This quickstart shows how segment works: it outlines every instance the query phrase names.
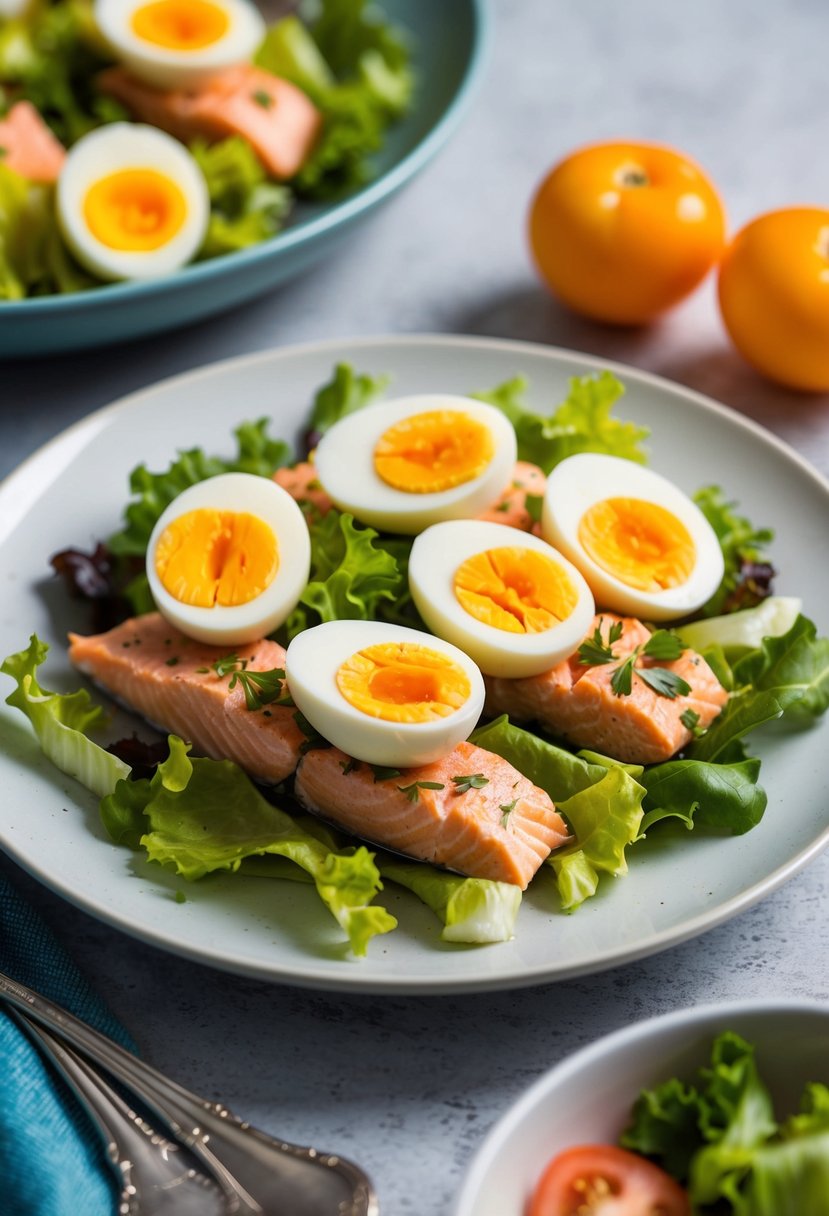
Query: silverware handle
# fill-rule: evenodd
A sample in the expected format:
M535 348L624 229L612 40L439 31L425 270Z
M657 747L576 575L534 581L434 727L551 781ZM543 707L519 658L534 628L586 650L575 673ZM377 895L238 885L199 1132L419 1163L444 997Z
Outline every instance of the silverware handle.
M281 1216L287 1211L293 1216L378 1216L377 1199L366 1176L356 1165L338 1156L275 1140L240 1120L224 1107L198 1097L36 992L0 973L0 996L29 1017L39 1020L93 1059L134 1092L168 1125L177 1139L188 1147L214 1173L222 1186L237 1196L239 1216Z

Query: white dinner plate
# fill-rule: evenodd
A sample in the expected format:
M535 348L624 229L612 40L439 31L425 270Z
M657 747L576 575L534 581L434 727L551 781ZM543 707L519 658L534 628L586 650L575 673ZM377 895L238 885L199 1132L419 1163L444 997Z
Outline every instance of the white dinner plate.
M825 786L829 722L805 731L770 730L755 739L770 803L761 825L743 837L720 836L664 825L631 851L629 876L602 882L600 894L571 916L561 914L552 875L544 869L524 897L514 941L482 948L441 944L439 923L411 894L390 886L381 898L401 922L395 931L370 943L368 958L354 960L314 892L300 884L222 874L190 885L107 840L94 797L43 759L27 721L3 704L0 709L0 837L4 849L42 882L97 917L170 951L231 971L305 986L382 992L450 992L516 987L587 973L644 956L708 930L752 904L790 878L829 843ZM88 631L86 606L70 600L50 574L49 556L68 545L86 547L117 529L127 497L127 476L137 462L164 469L176 449L202 445L210 453L232 453L231 429L244 420L272 414L275 432L294 439L301 430L314 392L338 361L350 361L360 371L392 373L394 393L480 391L518 374L531 378L530 402L549 412L566 392L568 377L611 366L628 387L617 413L651 428L651 464L688 491L713 482L720 483L754 521L774 526L778 592L798 596L823 633L829 628L824 556L829 524L829 486L797 455L752 423L705 398L650 375L582 355L514 342L438 337L393 337L322 343L233 360L164 382L89 417L44 447L0 487L0 656L23 648L33 630L54 645L41 674L45 687L69 690L79 684L66 659L63 643L68 627ZM173 898L185 887L186 903Z

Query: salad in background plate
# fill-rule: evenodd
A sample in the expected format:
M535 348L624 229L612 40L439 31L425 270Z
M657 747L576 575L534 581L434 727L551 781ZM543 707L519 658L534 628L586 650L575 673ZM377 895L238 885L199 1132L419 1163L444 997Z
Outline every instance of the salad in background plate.
M264 747L249 747L243 766L276 790L263 795L213 735L198 747L215 758L191 758L182 739L147 749L128 741L113 754L91 741L86 732L103 718L84 691L64 697L41 690L37 671L47 650L37 639L3 665L19 686L8 700L29 715L47 755L103 798L102 813L109 835L194 879L216 868L310 879L358 952L395 922L373 899L383 879L407 886L434 910L449 941L497 941L510 937L527 876L473 869L462 875L357 845L301 811L309 808L359 834L359 821L342 821L343 796L321 802L319 790L363 789L357 807L376 795L412 821L446 803L482 806L498 791L484 852L491 860L493 840L514 857L528 790L507 798L485 764L533 786L549 833L553 800L571 838L537 855L535 866L548 854L564 910L574 910L597 892L602 874L624 875L628 850L670 818L697 832L743 833L760 823L766 804L756 760L741 741L750 730L778 717L809 722L829 704L827 648L794 599L770 599L769 530L754 528L716 486L700 490L694 510L716 542L715 577L695 599L697 623L639 633L627 648L603 583L592 582L600 616L567 664L601 685L608 712L640 700L678 720L682 738L659 760L620 753L596 734L581 738L569 724L539 730L537 706L517 724L492 712L463 747L470 762L438 776L387 763L350 742L348 755L327 748L326 723L301 681L268 656L347 621L382 649L389 629L424 630L418 607L430 600L430 579L422 580L419 599L406 567L430 529L468 528L468 522L422 519L389 533L360 522L370 490L355 451L356 486L341 488L325 454L337 434L384 419L374 451L390 463L381 482L401 496L452 514L495 459L480 418L508 427L514 456L535 470L526 484L516 474L483 514L512 519L512 525L494 524L517 545L535 530L568 463L601 456L641 479L646 431L612 413L623 388L610 373L574 379L567 399L545 417L527 406L525 381L510 380L468 402L468 423L476 434L455 453L456 418L444 442L441 410L384 402L388 382L340 364L316 397L307 428L309 444L320 451L319 469L269 434L266 419L238 427L236 456L219 458L192 448L159 474L136 468L123 528L94 551L64 550L55 564L111 623L132 618L104 637L108 667L144 672L142 646L154 645L165 687L231 701L246 738L272 738L278 725L289 756L285 772L256 772ZM189 563L187 541L212 521L211 484L240 476L299 503L310 539L309 578L279 615L275 641L197 653L153 611L145 565L155 581L161 540L180 560L177 577L195 604L202 591ZM690 656L729 697L724 711L703 721L688 699L696 674L676 668ZM346 700L374 719L387 717L388 703L423 702L400 694L410 677L395 675L383 707L365 703L364 666L345 675ZM136 688L109 684L103 668L80 656L81 639L73 642L79 666L156 722L160 712L135 698ZM668 535L681 567L666 582L686 582L687 530ZM644 499L612 489L626 531ZM547 677L537 676L490 677L490 690ZM617 562L587 537L594 555L580 567L590 582L590 561ZM188 714L192 740L208 716ZM696 644L683 638L684 628L704 632ZM388 656L371 653L371 664L386 665ZM337 659L337 680L351 651ZM208 497L185 510L193 494ZM400 851L400 839L379 840ZM472 461L459 477L458 461Z
M268 28L250 0L32 0L11 0L0 9L0 301L76 292L106 281L150 279L166 275L195 259L211 258L258 244L280 231L296 199L332 199L356 190L370 175L369 158L382 146L388 127L408 111L414 78L406 35L367 4L328 0L281 18Z

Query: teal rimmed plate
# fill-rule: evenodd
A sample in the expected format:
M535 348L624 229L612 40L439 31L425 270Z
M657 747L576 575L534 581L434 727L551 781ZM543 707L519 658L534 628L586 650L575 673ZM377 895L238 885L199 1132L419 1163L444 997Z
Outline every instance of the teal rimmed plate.
M191 266L156 281L114 284L79 293L0 303L0 357L21 357L79 350L165 331L219 313L287 282L324 256L358 224L413 177L445 143L459 123L481 69L487 27L486 0L452 0L451 13L443 0L383 0L383 10L412 36L418 84L411 112L391 130L375 161L376 175L364 188L335 203L299 205L289 226L276 237L248 249Z

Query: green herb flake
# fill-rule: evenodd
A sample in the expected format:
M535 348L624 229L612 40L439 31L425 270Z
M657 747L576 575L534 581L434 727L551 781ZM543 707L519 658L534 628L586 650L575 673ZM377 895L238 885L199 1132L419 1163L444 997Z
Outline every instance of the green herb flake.
M260 106L264 109L269 110L273 107L275 103L272 95L263 89L255 90L251 95L252 99Z
M305 737L305 741L300 748L300 754L303 755L308 751L317 748L326 748L332 745L322 737L298 709L292 716L296 724Z
M505 513L510 510L510 502L505 500L497 504L495 508L496 512Z
M500 805L499 809L502 813L501 826L506 828L508 825L509 818L517 803L518 799L516 798L509 803Z
M456 775L451 778L455 786L455 793L462 794L467 792L471 789L480 789L489 783L489 779L479 772L471 775Z
M424 781L416 781L407 786L398 786L397 789L402 793L406 794L408 800L414 804L419 800L419 789L440 790L445 788L443 783Z
M397 778L401 776L401 771L395 768L375 765L370 765L373 775L374 783L376 783Z
M611 681L611 687L616 696L630 695L632 688L632 680L634 663L637 656L637 651L634 651L620 666L616 668L612 674Z
M689 707L684 710L679 719L682 724L695 735L700 734L699 727L700 714Z
M679 695L686 696L691 690L691 686L680 676L675 672L656 666L658 667L641 667L636 669L636 675L657 694L672 700Z
M174 897L176 904L184 904L187 900L186 896L182 890L177 890Z
M178 665L180 661L179 656L172 656L165 661L165 665L169 667L173 667Z
M607 644L604 640L601 627L603 622L602 617L591 636L581 644L577 652L580 663L586 666L593 666L604 665L613 661L618 657L612 649L613 644L620 639L623 627L621 622L615 622L609 630Z
M359 767L359 761L351 757L346 760L338 762L341 768L344 776L348 775Z
M677 659L682 655L684 648L682 643L676 634L666 630L656 630L642 648L642 653L652 658L665 661L672 661Z

